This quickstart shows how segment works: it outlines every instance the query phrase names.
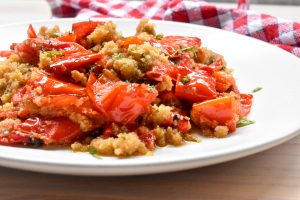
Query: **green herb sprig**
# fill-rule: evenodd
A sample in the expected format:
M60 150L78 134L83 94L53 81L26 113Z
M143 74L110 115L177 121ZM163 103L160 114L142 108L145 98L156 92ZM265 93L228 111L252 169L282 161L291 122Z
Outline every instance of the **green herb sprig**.
M181 81L183 84L186 84L190 82L190 78L186 76L182 78Z
M171 55L172 56L179 55L177 54L182 54L184 52L193 52L194 51L194 47L180 47L176 52Z
M253 124L256 122L251 120L250 120L246 118L242 118L244 117L240 118L237 122L237 126L238 128Z
M263 87L258 87L254 89L253 88L252 93L255 93L263 89L261 88Z
M90 146L88 150L91 155L95 158L99 159L103 159L102 158L101 156L97 154L97 151L94 147Z
M60 51L48 51L47 54L48 57L53 58L57 55L61 56L64 54Z

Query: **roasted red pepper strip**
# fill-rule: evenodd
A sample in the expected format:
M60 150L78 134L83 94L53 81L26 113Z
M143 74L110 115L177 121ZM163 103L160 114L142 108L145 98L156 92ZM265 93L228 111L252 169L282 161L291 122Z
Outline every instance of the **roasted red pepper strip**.
M15 130L28 135L35 138L39 138L47 144L69 144L80 138L84 133L80 129L79 124L72 121L67 118L61 117L51 119L47 119L42 117L33 117L35 118L30 118L19 124L15 125Z
M33 73L34 79L30 79L27 83L27 85L31 85L35 87L35 88L41 86L44 95L50 95L69 94L80 95L84 96L86 95L85 88L74 84L72 83L68 83L57 79L52 75L47 74L41 70L40 70L35 69Z
M98 61L103 57L102 54L95 53L91 53L89 54L80 54L72 56L72 55L62 59L56 62L50 64L49 68L48 68L50 72L61 74L67 73L73 70L82 68L83 67L90 67L90 65Z

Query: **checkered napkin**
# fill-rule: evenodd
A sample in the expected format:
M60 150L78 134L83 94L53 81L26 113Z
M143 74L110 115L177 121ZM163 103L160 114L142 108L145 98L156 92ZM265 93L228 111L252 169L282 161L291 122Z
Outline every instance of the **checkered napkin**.
M56 17L106 17L129 18L145 18L184 22L204 25L219 28L226 30L235 32L256 38L278 46L299 57L300 57L300 24L292 21L279 18L249 10L249 0L238 0L238 8L224 8L213 5L201 0L153 0L137 1L115 0L47 0L52 9L53 15Z

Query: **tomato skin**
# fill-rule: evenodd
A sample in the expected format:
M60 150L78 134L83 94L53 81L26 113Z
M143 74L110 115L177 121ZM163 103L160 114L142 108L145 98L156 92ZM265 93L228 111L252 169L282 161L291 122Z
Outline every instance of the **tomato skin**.
M9 58L10 56L13 52L14 51L8 50L1 50L0 53L0 57L4 57Z
M219 92L225 92L230 89L230 88L235 86L235 81L232 75L227 73L223 71L215 71L213 75L216 79L216 90Z
M105 23L103 22L85 21L81 22L80 22L72 24L72 29L73 31L76 36L76 42L86 47L87 47L87 45L86 36L87 36L93 32L95 28L99 25L103 25Z
M180 48L184 48L198 46L196 47L201 46L201 41L200 39L196 37L180 36L166 36L159 40L150 40L150 44L153 46L162 50L162 52L169 56L174 57L179 57L179 55L176 55L176 53Z
M63 117L59 117L51 119L47 119L42 117L33 117L35 118L30 118L19 124L14 127L16 131L18 131L22 133L27 134L32 137L38 138L42 140L47 144L69 144L73 142L83 135L85 133L81 132L79 124L72 121L67 118Z
M177 130L181 132L181 133L185 133L189 131L187 130L190 130L191 126L188 120L186 119L180 119L179 121L178 119L176 126Z
M30 24L27 31L28 38L37 38L37 35L32 25L33 24Z
M103 84L97 80L94 75L90 75L89 80L87 86L87 92L94 104L95 109L102 113L106 116L113 122L124 124L130 124L134 123L137 118L142 114L146 112L151 102L153 102L158 94L157 91L149 91L149 87L145 85L141 85L133 83L127 83L119 81L115 82L108 82Z
M11 129L6 129L9 130L9 134L7 135L1 135L0 138L0 144L3 145L11 146L20 145L28 145L32 143L32 141L30 137L26 135L19 133Z
M194 72L189 74L186 76L178 76L178 78L176 84L175 93L176 97L188 100L192 102L200 102L206 100L215 98L217 93L216 94L215 85L215 79L210 76L204 71L197 71L199 72ZM190 80L186 83L182 83L182 79L186 77Z
M39 51L40 47L31 42L36 39L28 39L23 42L24 43L17 44L15 43L11 45L11 49L19 55L22 60L22 61L27 62L32 65L37 66L37 65L39 61Z
M56 38L58 40L62 42L76 42L77 37L76 34L66 34L68 35L64 35Z
M50 95L69 94L80 95L84 96L87 95L85 91L85 88L74 84L61 81L50 75L46 73L41 70L35 69L33 73L34 73L34 80L30 79L27 83L27 85L30 85L35 87L35 88L40 86L43 90L43 94L46 95Z
M38 64L40 51L44 50L47 51L60 51L64 56L68 55L79 56L82 54L91 54L91 52L85 49L85 48L78 44L73 42L62 42L56 39L42 40L44 39L38 38L30 38L28 39L27 39L21 43L17 44L15 43L11 45L11 49L20 56L23 61L31 64L35 66Z
M209 127L213 129L218 125L221 125L226 126L229 128L229 132L231 132L235 131L236 127L237 116L238 108L238 102L235 98L234 96L227 96L223 97L198 103L193 105L191 112L191 116L192 120L196 125L200 127L204 125L204 126Z
M251 110L253 99L253 95L249 94L240 94L240 106L239 115L242 117L246 117L244 116L248 115Z
M146 131L142 131L138 129L137 132L137 134L140 139L140 140L144 142L146 147L150 150L154 150L155 146L155 142L156 138L153 132L153 131L148 130Z
M51 63L50 65L47 69L52 72L55 73L62 74L67 73L71 71L76 69L80 69L82 67L90 67L90 65L100 60L103 56L102 54L95 53L92 53L88 54L80 54L72 56L72 55L65 58L61 59L56 62Z
M128 37L124 38L121 40L123 43L121 47L128 48L129 46L129 45L133 44L140 45L144 43L144 42L143 40L138 38L139 37L131 36L133 37Z

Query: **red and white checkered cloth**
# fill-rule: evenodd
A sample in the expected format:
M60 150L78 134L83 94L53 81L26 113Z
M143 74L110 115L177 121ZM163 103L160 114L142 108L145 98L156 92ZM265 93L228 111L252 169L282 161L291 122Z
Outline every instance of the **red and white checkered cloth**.
M238 0L238 8L224 8L213 5L201 0L153 0L137 1L115 0L47 0L51 7L54 17L105 17L128 18L148 18L152 19L176 21L205 25L232 31L262 40L278 46L300 57L300 23L295 22L248 10L249 6L249 0Z

